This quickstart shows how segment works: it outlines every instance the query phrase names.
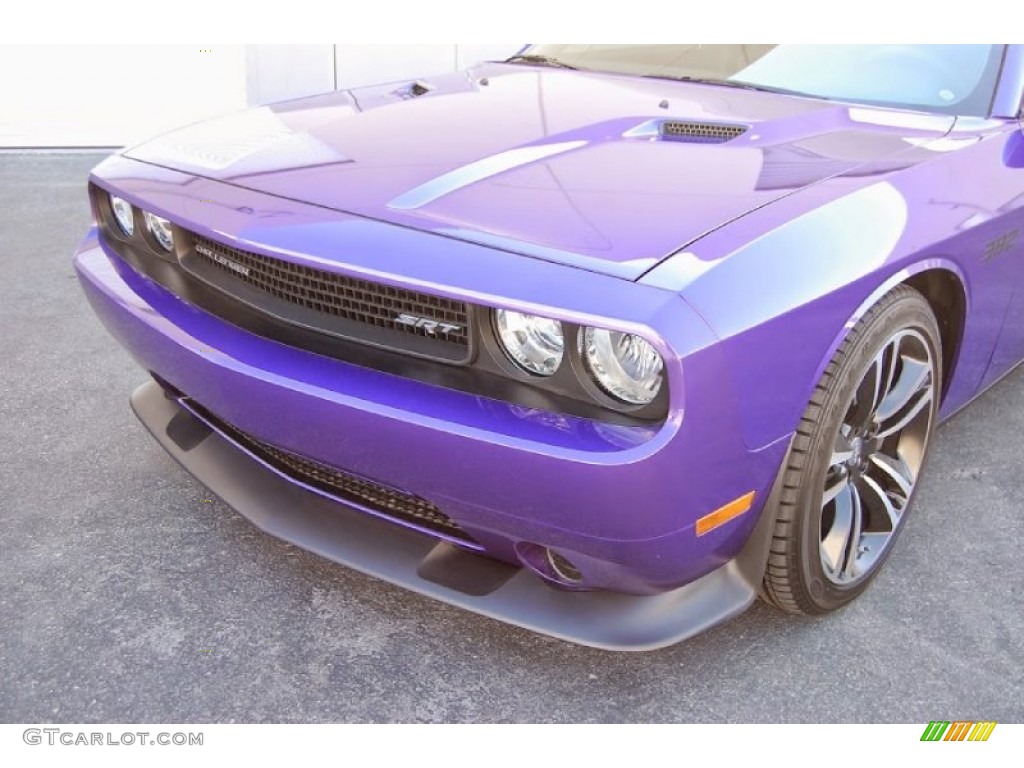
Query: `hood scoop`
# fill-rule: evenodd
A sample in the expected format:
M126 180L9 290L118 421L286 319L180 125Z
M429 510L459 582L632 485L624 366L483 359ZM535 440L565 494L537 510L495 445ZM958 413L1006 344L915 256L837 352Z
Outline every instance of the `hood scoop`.
M748 130L748 126L736 124L670 120L662 122L658 131L663 140L705 144L721 144L732 140L742 135Z

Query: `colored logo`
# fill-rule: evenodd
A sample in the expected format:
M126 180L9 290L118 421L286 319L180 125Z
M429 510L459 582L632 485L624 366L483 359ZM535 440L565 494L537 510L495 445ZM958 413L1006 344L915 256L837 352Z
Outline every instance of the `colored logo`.
M987 741L997 724L993 721L981 722L973 722L959 721L951 723L947 721L932 721L928 725L921 737L920 741Z

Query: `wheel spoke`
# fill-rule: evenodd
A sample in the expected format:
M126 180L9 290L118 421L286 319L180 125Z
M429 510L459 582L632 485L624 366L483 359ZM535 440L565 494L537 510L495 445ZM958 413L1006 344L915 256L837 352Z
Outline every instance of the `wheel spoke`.
M894 531L898 524L902 510L902 504L900 509L897 508L889 494L873 479L867 476L862 476L861 479L863 488L871 494L871 498L877 502L883 509L891 526L890 531Z
M907 407L903 411L895 413L895 418L882 422L882 427L877 433L877 437L883 439L898 433L907 427L921 412L925 407L930 405L932 401L932 390L929 385L928 388L919 391L912 396Z
M851 537L855 536L855 506L859 508L859 500L855 502L856 493L848 482L844 482L834 498L834 514L831 527L827 532L823 531L820 547L823 562L830 571L837 575L842 572L846 559Z
M858 388L855 396L852 413L849 419L855 425L865 427L870 425L879 406L891 388L898 361L896 350L897 340L886 345L876 354Z
M902 411L921 393L925 391L930 392L931 366L926 362L922 362L903 355L901 369L899 377L885 394L878 406L876 412L876 420L883 423Z
M873 413L877 404L885 392L884 370L885 366L885 357L888 346L879 351L871 364L869 371L862 384L867 387L867 396L863 399L869 413Z
M890 352L887 360L886 379L884 394L891 391L897 378L903 357L899 352L903 336L899 336L894 342L890 343ZM881 404L881 399L876 405L876 411Z
M848 422L858 426L865 426L870 422L877 400L881 397L883 384L884 349L874 358L857 389L855 395L852 411L848 416Z
M892 388L900 360L898 350L900 341L898 337L885 346L876 357L875 364L879 367L878 384L872 402L872 413L876 412L886 396Z
M851 580L856 577L855 569L863 527L863 513L861 497L856 488L851 484L851 498L853 510L853 518L851 526L851 534L845 550L845 559L842 571L844 577Z
M882 471L886 477L893 481L899 488L904 498L909 500L914 484L913 472L901 458L894 458L882 453L876 453L869 458L873 465Z
M849 486L849 475L844 471L839 471L827 482L823 497L822 506L823 508L832 501Z

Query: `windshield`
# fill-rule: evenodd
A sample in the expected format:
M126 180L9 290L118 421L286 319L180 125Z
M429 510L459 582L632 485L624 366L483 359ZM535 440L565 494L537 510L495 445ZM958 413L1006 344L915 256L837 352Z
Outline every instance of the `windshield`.
M828 99L972 116L988 116L1003 55L1004 45L567 45L545 44L531 46L523 52L527 61L539 57L579 69L673 79L719 81L724 85L778 91Z

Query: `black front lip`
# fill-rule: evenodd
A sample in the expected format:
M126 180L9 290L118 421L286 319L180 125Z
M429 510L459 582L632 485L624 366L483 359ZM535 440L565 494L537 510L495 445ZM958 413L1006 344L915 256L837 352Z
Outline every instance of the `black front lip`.
M150 382L139 387L130 398L134 412L163 448L199 481L261 530L333 561L419 593L527 629L583 645L615 651L652 650L677 643L744 611L755 598L767 555L771 518L765 514L741 555L699 580L656 596L638 596L599 592L573 592L556 589L528 570L493 560L360 512L295 485L246 454L165 395L157 383Z

